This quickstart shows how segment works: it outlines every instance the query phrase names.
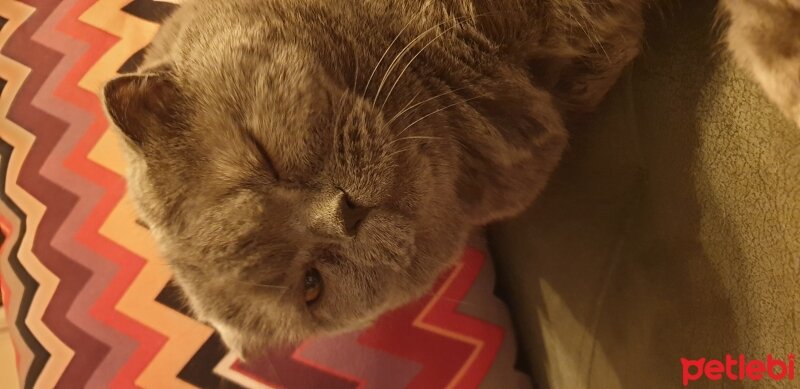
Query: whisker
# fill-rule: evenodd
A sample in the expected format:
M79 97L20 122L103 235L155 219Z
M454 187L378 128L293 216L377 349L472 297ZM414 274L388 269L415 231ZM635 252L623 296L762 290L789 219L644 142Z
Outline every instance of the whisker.
M589 41L592 47L597 54L600 54L599 48L610 62L610 58L599 38L590 33L590 28L581 21L582 17L584 20L588 17L585 15L586 11L582 12L572 12L577 10L570 6L567 11L561 9L557 7L554 8L554 11L558 12L562 17L570 19L577 24ZM577 13L581 15L576 15Z
M415 43L424 37L427 33L440 27L443 25L452 21L459 21L462 19L466 19L472 16L461 16L463 17L458 17L451 20L447 20L439 23L425 30L419 34L412 40L396 55L394 60L390 64L386 71L377 91L375 95L375 99L377 100L383 87L389 76L394 69L400 59L412 48Z
M465 89L471 86L467 85L454 89L450 90L427 99L417 103L412 106L405 108L392 117L386 124L387 126L393 122L397 119L403 114L423 104L433 100ZM418 91L417 95L420 93Z
M267 289L273 289L286 290L290 288L288 286L276 285L264 284L252 282L244 281L236 279L233 279L234 282L246 285L254 286Z
M365 85L363 95L366 96L370 83L378 69L383 60L389 52L389 51L393 46L396 41L402 36L402 33L416 20L415 16L409 19L409 20L390 43L387 47L382 55L376 64ZM413 15L417 16L423 12L425 8L421 7L418 14Z
M420 88L415 94L406 104L399 112L401 113L397 114L396 114L385 123L385 126L387 126L393 122L399 115L409 109L412 104L421 93L422 89Z
M376 64L368 79L364 89L363 95L366 96L372 80L379 67L394 44L411 24L425 9L424 5L401 29L395 37L390 43ZM397 61L407 52L418 39L423 37L428 32L451 21L446 20L431 27L421 33L400 51L387 69L378 90L375 95L376 100L379 96L385 82ZM459 22L465 20L471 20L475 21L478 18L494 14L509 13L512 11L506 11L499 10L480 13L472 15L466 15L453 18L452 21Z
M421 121L435 114L456 106L464 104L472 100L478 99L479 98L484 97L488 94L480 94L482 95L475 96L446 106L438 109L432 112L421 117L413 122L407 126L396 135L399 136L407 130Z
M353 80L353 84L351 89L355 92L357 85L360 67L360 66L357 55L355 55L355 49L353 49L354 55L353 55L355 62L355 71Z
M396 142L406 140L424 139L433 140L440 140L445 139L441 137L429 136L409 136L407 137L399 138L392 141L386 144L387 147Z
M456 24L444 30L426 44L411 58L406 65L402 70L398 76L387 94L381 107L382 111L393 91L403 76L410 66L426 48L442 37L448 32L460 25Z
M395 155L412 150L413 149L417 146L413 145L402 149L397 150L391 153L384 158L389 159Z
M337 105L336 112L334 118L334 127L338 127L340 122L344 117L345 109L346 91L342 91L339 101Z

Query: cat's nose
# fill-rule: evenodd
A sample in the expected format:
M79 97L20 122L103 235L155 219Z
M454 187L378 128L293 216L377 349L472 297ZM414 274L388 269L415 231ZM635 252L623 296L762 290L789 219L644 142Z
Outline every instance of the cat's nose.
M339 202L341 221L344 232L347 236L354 236L357 232L362 222L370 212L369 208L357 206L351 201L346 193L342 192Z
M359 206L352 201L344 191L336 189L335 191L328 192L320 195L310 203L310 207L307 209L309 231L322 238L331 239L351 238L357 234L359 229L363 222L370 212L370 208Z

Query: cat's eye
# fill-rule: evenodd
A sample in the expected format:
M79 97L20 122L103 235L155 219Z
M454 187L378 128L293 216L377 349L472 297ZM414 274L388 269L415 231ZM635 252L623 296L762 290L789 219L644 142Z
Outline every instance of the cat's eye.
M318 300L321 294L323 286L322 279L321 275L317 269L312 268L307 271L304 276L304 299L306 304L308 305L312 304Z

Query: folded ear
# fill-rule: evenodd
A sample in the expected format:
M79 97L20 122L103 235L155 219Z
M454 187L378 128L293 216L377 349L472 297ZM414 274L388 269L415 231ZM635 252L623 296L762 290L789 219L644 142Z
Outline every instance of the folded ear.
M108 82L103 89L103 100L109 114L114 123L131 142L140 147L161 137L177 130L180 125L180 117L182 102L182 97L171 75L165 71L147 74L131 74L121 75Z

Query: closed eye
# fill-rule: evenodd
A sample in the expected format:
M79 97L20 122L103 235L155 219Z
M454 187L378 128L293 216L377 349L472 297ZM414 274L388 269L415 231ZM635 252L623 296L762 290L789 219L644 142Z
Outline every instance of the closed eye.
M259 153L261 160L266 168L273 177L273 178L277 180L281 180L280 174L278 173L272 160L269 154L266 149L260 141L253 135L251 131L245 131L250 141L256 148Z

